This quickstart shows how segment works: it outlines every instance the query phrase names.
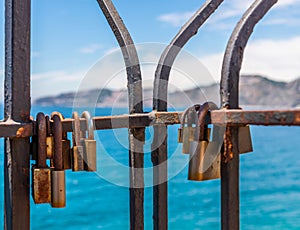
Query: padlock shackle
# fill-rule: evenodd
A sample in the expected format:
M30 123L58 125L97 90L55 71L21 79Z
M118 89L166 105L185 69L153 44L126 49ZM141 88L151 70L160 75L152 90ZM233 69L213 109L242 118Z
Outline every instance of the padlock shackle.
M54 170L63 170L63 165L62 146L62 125L61 121L60 116L55 114L52 118L53 122L53 129L54 147L54 161L53 159L54 165Z
M201 105L198 116L199 136L198 134L199 140L200 141L205 140L205 129L206 125L205 124L205 120L207 115L210 110L217 110L218 108L216 104L212 102L206 102L202 105Z
M186 118L188 115L188 119L190 114L194 109L194 111L198 111L200 109L201 105L200 104L196 104L188 108L184 111L180 120L180 128L186 127L185 126L186 122Z
M80 121L78 113L75 110L72 114L73 121L72 123L73 129L72 138L73 146L81 146L80 141L80 135L81 137L80 132L81 132L80 125Z
M88 111L84 111L81 116L82 119L83 117L86 121L86 125L88 134L87 136L88 140L94 140L94 129L95 131L93 119L91 117L90 113ZM86 134L85 136L82 138L86 138ZM84 133L86 133L85 131Z
M65 119L65 117L59 112L55 111L51 113L51 119L52 119L54 115L58 115L59 116L61 121ZM63 132L62 135L62 137L63 139L67 139L67 132Z
M45 168L47 167L46 160L47 155L46 152L46 137L47 133L46 128L46 121L45 116L42 112L38 113L36 118L37 126L37 144L38 142L37 149L37 167L40 168Z
M51 129L50 118L47 114L45 117L46 125L46 136L49 137L53 134L50 133L52 133Z

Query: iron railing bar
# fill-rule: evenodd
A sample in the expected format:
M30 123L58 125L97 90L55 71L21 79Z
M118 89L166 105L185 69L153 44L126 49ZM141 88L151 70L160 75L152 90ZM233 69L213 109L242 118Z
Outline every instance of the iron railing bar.
M210 112L210 116L207 117L205 124L225 125L232 126L250 125L269 126L300 126L300 109L282 110L239 110L215 110ZM129 114L109 116L101 116L92 118L95 125L95 130L103 130L125 128L144 128L149 126L162 125L173 125L180 124L180 120L183 112L153 112L149 113L134 114L130 115ZM12 138L17 137L29 137L36 134L34 128L35 121L27 123L20 123L9 121L8 122L0 121L0 137L8 137ZM71 118L67 118L62 121L63 132L73 132L72 124L74 120ZM86 120L80 117L81 129L86 130Z
M5 0L5 75L4 116L6 120L11 120L28 123L30 120L30 111L31 107L30 94L30 24L31 4L31 0ZM4 148L4 201L5 205L4 218L4 228L11 230L23 229L25 230L30 229L30 224L29 177L29 163L30 139L26 137L24 138L6 138Z
M242 18L238 23L233 32L227 45L227 46L223 61L220 92L222 108L239 109L239 79L244 50L255 26L260 20L277 1L278 0L256 0L244 14ZM238 137L238 127L227 127L224 142L224 147L222 151L221 162L221 229L226 230L236 230L240 228L239 189L239 160Z
M160 58L155 74L153 93L153 110L160 111L167 111L167 104L168 84L170 72L173 64L178 54L184 45L188 42L191 37L195 35L200 27L224 0L212 0L206 2L191 18L182 28L163 52ZM168 135L166 126L156 126L154 129L154 136L152 146L152 154L151 154L153 166L153 215L154 229L161 230L168 229L168 193L167 170L167 159L168 155L167 140L167 135Z
M117 40L122 51L124 61L126 66L129 103L129 112L130 114L143 112L143 102L142 79L139 61L135 46L130 34L121 18L111 0L97 0ZM130 185L129 191L130 197L130 229L144 229L144 173L143 169L144 165L144 152L143 139L141 142L140 137L144 138L145 132L145 128L138 128L136 129L129 129L128 133L129 137L129 147ZM139 171L135 169L139 167Z

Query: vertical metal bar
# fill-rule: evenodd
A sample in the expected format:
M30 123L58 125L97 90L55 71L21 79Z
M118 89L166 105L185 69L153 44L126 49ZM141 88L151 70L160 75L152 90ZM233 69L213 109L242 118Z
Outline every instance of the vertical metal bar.
M256 0L245 13L235 28L231 36L227 46L223 62L220 93L222 106L231 109L238 109L239 105L239 95L238 91L239 87L239 78L241 66L243 58L244 49L252 33L255 26L259 21L278 0ZM227 127L224 142L224 147L222 152L221 169L221 214L222 230L232 230L239 229L240 224L239 219L239 160L238 137L238 127Z
M6 0L5 3L5 98L5 119L12 119L21 122L29 122L31 105L30 100L30 0ZM30 229L29 185L29 138L5 138L5 145L4 170L5 218L5 229Z
M181 29L164 51L161 56L156 70L155 75L153 94L153 109L159 111L167 111L167 104L168 84L170 72L173 64L178 54L184 45L189 41L191 37L195 35L201 26L224 0L212 0L206 2L191 18ZM154 137L152 145L153 180L153 213L154 229L159 230L163 230L168 229L168 195L167 172L167 128L164 124L159 126L154 126Z
M103 12L110 26L113 31L121 49L126 67L127 74L129 103L129 110L130 114L143 112L143 104L142 81L141 72L137 52L132 39L129 33L111 0L97 0L99 5ZM129 154L130 178L130 229L144 229L144 173L143 169L144 165L144 155L143 151L145 130L144 128L136 128L134 129L129 129L129 143L130 147Z

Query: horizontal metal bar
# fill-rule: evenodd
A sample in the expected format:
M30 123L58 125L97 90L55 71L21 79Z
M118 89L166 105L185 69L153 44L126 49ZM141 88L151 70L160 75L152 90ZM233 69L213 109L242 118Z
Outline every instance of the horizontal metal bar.
M11 120L7 120L9 121L0 121L0 137L7 137L11 138L15 137L19 138L20 137L28 137L33 135L34 134L33 129L33 122L31 123L23 123L15 122Z
M239 125L249 124L250 125L278 126L300 126L300 110L255 110L251 111L239 110L215 110L211 112L211 123L216 124Z
M223 124L232 125L243 125L247 124L252 125L277 126L300 126L300 110L255 110L251 111L241 110L215 110L210 112L210 119L207 119L207 123L225 125ZM148 113L136 114L129 115L129 114L110 116L102 116L93 118L96 130L114 129L123 128L140 128L155 125L161 125L159 124L169 125L180 124L180 119L183 112L152 112ZM34 135L34 122L26 123L19 123L9 120L0 122L0 137L26 137ZM73 119L67 118L62 121L63 132L72 132L73 130L72 125ZM86 124L85 119L81 118L80 121L81 129L86 130Z

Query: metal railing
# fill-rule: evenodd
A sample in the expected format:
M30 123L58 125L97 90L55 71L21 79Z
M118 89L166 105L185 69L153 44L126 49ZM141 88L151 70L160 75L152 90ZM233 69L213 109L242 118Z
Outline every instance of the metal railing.
M154 125L154 134L151 157L154 168L153 173L153 223L154 229L168 229L168 220L167 143L167 135L160 140L160 133L167 133L167 125L180 124L181 112L167 112L167 105L168 83L171 69L176 57L185 45L224 0L208 0L191 18L181 29L162 54L155 73L153 96L153 111L149 113L143 113L143 103L142 76L138 56L132 39L130 35L113 4L110 0L97 0L121 48L126 68L128 85L129 109L130 114L126 115L94 117L95 130L122 128L128 128L131 150L129 150L130 166L130 229L144 229L144 179L143 170L132 170L144 167L143 144L135 140L145 135L145 127ZM30 143L30 137L36 134L35 128L36 122L30 119L30 112L31 108L30 95L30 0L5 0L5 119L0 124L0 137L5 137L4 181L5 193L5 229L30 229L29 193L30 189L29 175ZM206 120L206 124L217 124L224 125L224 120L227 127L226 135L231 137L229 141L225 141L222 156L228 155L227 151L232 151L232 159L228 161L221 157L221 223L222 229L239 229L239 168L238 125L275 125L300 126L300 110L281 110L247 111L239 109L238 94L240 70L243 58L243 52L248 40L252 33L255 26L259 21L278 0L256 0L243 16L237 25L228 43L224 58L221 79L221 110L212 110ZM62 132L73 132L73 119L67 118L62 121ZM87 129L85 119L81 118L80 122L82 130ZM162 143L156 148L158 140ZM227 149L226 144L233 147Z

